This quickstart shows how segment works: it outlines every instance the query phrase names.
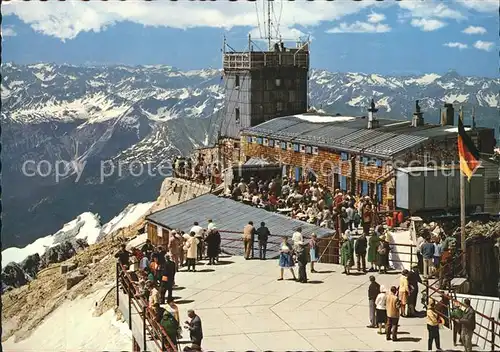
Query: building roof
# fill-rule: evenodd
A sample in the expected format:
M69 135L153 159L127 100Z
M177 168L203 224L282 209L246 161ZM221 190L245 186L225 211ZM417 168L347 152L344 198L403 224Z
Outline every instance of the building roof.
M398 154L410 148L415 147L432 138L453 136L457 134L453 127L427 124L417 127L411 127L411 121L407 121L377 118L380 127L373 129L367 129L368 121L366 117L337 116L314 113L288 116L273 119L256 126L248 128L242 131L242 135L251 135L277 139L283 141L307 144L350 152L361 153L375 157L388 158Z
M208 219L212 219L224 239L221 246L227 252L234 255L242 255L243 244L235 247L234 242L228 249L224 248L228 242L232 242L229 238L240 240L243 228L249 221L253 221L255 227L259 228L261 221L265 222L272 235L286 235L291 237L296 228L301 227L303 236L309 236L314 232L319 237L324 237L332 234L333 230L312 225L308 223L293 219L287 216L272 212L229 199L210 194L201 196L151 214L145 219L169 229L178 229L188 232L196 220L203 227ZM273 238L268 243L268 251L270 259L279 253L279 239ZM230 231L236 233L228 233L223 231Z

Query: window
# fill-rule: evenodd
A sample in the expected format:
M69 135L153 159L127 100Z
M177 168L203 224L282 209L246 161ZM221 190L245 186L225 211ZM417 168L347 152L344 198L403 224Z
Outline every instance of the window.
M375 159L375 163L377 167L382 167L383 163L382 164L382 160Z
M367 166L369 163L369 158L367 157L362 157L362 161L365 166Z
M343 191L347 191L347 177L342 175L340 175L340 189Z
M312 147L310 146L306 146L305 149L305 153L308 154L312 154Z
M289 150L293 150L294 148L292 143L290 142L288 142L287 145L287 149Z
M294 143L293 145L293 149L295 152L299 152L299 144Z
M377 201L381 204L383 200L383 185L381 184L377 184Z
M283 111L283 103L281 101L277 101L276 104L276 111L279 112Z
M247 136L247 143L252 143L252 137L251 136Z
M234 149L239 149L240 147L240 143L236 142L235 141L233 145Z
M305 153L305 145L300 145L300 151L301 153Z
M268 146L270 147L274 147L274 140L270 139L268 142Z
M500 180L497 180L491 179L489 180L488 181L488 194L499 194L500 192Z
M257 137L257 144L262 145L263 143L263 138L261 137Z
M319 153L318 147L314 146L312 148L312 154L316 155L320 154Z
M341 159L342 161L346 161L350 158L349 157L348 153L342 152L341 153Z
M239 108L235 108L235 121L238 125L240 122L240 110Z
M263 144L264 146L268 146L269 144L269 140L267 138L263 138Z
M276 87L280 87L281 85L281 80L280 78L276 78L275 83Z
M369 186L368 181L361 181L361 193L363 196L367 196L369 192Z
M295 102L295 91L289 91L288 94L288 101L291 102Z
M285 142L281 142L281 149L283 150L287 150L287 143Z
M239 75L235 75L235 89L239 88L240 86L240 77Z

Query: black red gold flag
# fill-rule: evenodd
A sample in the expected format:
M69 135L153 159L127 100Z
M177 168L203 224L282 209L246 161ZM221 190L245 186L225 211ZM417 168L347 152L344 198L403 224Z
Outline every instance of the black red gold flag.
M460 163L460 169L468 178L469 183L472 177L475 172L481 165L480 156L479 152L470 137L466 132L462 120L462 115L458 120L458 147Z

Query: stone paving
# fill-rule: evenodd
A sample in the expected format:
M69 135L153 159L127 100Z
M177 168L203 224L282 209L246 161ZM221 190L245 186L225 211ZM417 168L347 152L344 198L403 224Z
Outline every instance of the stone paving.
M308 275L309 283L305 284L286 279L292 275L285 271L285 280L277 281L279 269L277 260L245 260L241 257L223 257L219 266L198 265L197 272L180 272L176 280L179 288L175 290L181 317L181 321L185 321L187 309L194 309L202 320L204 337L203 344L204 351L256 351L271 350L275 351L298 350L316 351L333 350L358 350L362 351L381 350L427 350L427 331L425 318L400 318L399 342L386 341L385 336L377 335L377 329L368 329L368 312L367 291L369 283L368 274L346 276L341 274L342 267L330 264L317 264L318 273ZM377 281L387 286L398 284L399 274L377 275ZM453 345L450 331L443 328L441 332L441 348L450 350ZM183 337L189 338L186 332ZM417 309L423 308L418 304Z

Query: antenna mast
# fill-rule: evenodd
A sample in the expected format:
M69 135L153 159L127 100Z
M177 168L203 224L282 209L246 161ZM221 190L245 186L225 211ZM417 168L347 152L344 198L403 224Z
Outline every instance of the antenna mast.
M269 0L268 0L267 5L268 3L267 14L267 28L268 34L267 32L268 42L268 48L271 52L272 49L271 44L271 6L272 2Z

